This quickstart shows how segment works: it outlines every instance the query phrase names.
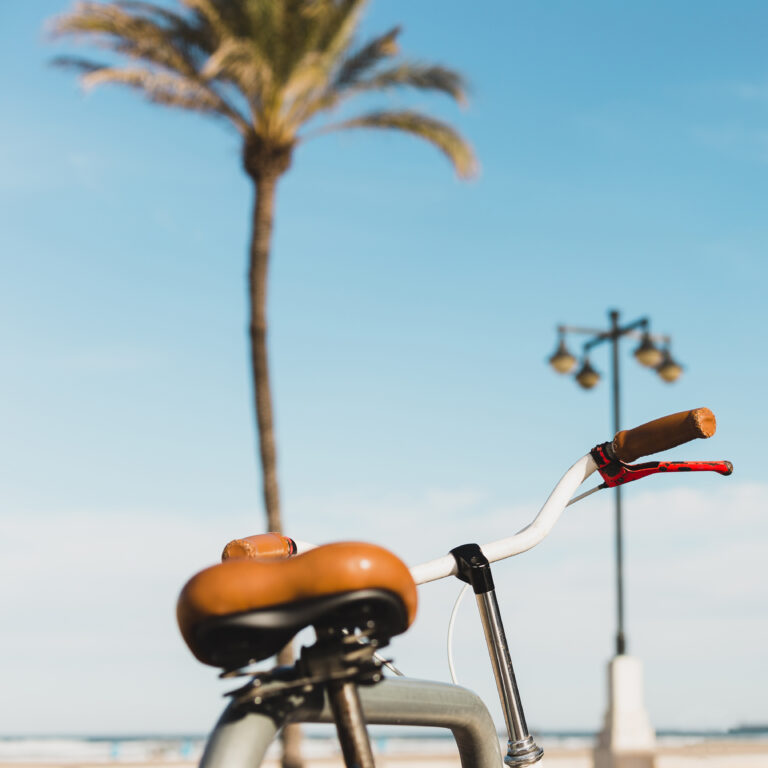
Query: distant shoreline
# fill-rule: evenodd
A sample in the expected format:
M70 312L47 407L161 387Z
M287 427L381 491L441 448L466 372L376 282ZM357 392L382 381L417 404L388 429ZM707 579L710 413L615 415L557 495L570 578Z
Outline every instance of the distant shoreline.
M108 742L205 741L209 732L183 733L159 733L114 733L94 734L72 733L44 733L0 734L0 743L11 741L38 741L69 740L95 743ZM723 730L707 729L656 729L656 736L660 739L683 737L726 740L743 737L751 738L762 735L768 740L768 724L744 724ZM419 739L453 739L449 729L427 728L392 727L385 730L378 726L370 726L369 731L372 738ZM530 731L537 737L547 739L557 739L576 738L593 739L597 737L599 731L583 730L540 730L535 728ZM305 732L305 738L321 740L331 738L327 733ZM499 738L506 739L506 734L502 731L497 731Z
M656 753L656 768L699 768L704 761L709 766L714 759L718 768L751 768L768 765L768 739L761 741L732 739L728 740L716 740L708 739L693 744L674 746L660 746ZM160 759L136 761L121 760L95 761L77 761L49 759L32 761L26 760L7 761L0 758L0 765L4 768L74 768L117 768L196 768L199 759L173 760ZM378 768L460 768L457 753L440 749L436 751L416 752L405 752L394 754L380 753L376 756ZM585 746L571 748L550 746L545 743L546 765L556 768L592 768L592 750ZM307 755L306 762L308 768L344 768L339 754L320 755ZM279 761L273 756L263 762L263 768L279 768Z
M203 736L147 736L135 735L122 737L95 736L0 737L0 767L5 768L154 768L196 768L204 746ZM712 732L669 731L660 733L656 754L656 768L700 768L701 764L716 760L717 768L752 768L768 765L768 735L716 733ZM372 743L377 759L377 768L446 768L459 765L458 755L450 733L414 734L384 733L379 729L372 729ZM536 739L544 747L548 766L555 768L591 768L595 733L581 731L563 732L540 732ZM304 751L308 768L342 768L338 744L331 735L310 734L306 740ZM278 768L277 745L272 745L262 768Z

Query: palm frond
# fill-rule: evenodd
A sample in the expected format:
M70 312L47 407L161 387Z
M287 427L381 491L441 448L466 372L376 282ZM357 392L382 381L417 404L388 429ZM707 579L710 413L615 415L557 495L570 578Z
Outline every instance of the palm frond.
M397 26L384 34L372 40L342 62L334 79L333 90L344 88L355 83L365 73L372 69L382 61L399 53L399 47L396 40L401 31L401 27Z
M323 26L318 46L318 50L322 53L329 67L335 64L353 42L354 34L360 19L366 0L325 0L330 9L328 13L329 19Z
M113 82L141 91L150 101L227 117L248 140L254 139L264 148L293 146L303 125L320 112L331 110L347 97L402 87L441 92L463 103L467 86L459 74L445 67L404 61L385 62L399 53L397 39L401 29L397 26L357 48L353 38L367 0L177 0L183 8L177 12L163 0L80 0L71 13L56 18L52 26L53 36L78 38L129 59L125 64L106 64L70 56L60 57L53 63L78 70L86 87ZM399 130L422 138L436 146L451 160L460 176L473 175L476 165L471 148L451 126L415 111L386 111L374 112L333 125L322 131L363 127Z
M459 73L441 66L402 63L397 66L378 71L370 77L358 80L351 86L354 91L370 91L383 90L394 87L407 86L422 90L433 90L442 92L450 96L461 104L466 104L466 84L463 78Z
M84 37L97 46L115 51L133 58L151 61L159 66L170 68L188 74L194 72L195 64L177 43L177 33L184 23L180 17L176 17L180 26L172 30L146 15L131 12L115 4L92 2L81 2L76 4L74 12L54 19L51 31L55 37L65 36Z
M103 67L86 73L81 79L83 86L88 89L107 83L120 84L140 91L152 102L208 113L213 113L232 118L225 106L212 92L185 78L162 72L152 72L143 68L123 68Z
M301 52L299 56L291 55L290 68L283 73L285 87L293 92L293 99L299 93L317 88L319 81L325 87L330 80L333 68L351 43L366 0L317 0L304 3L304 13L293 14L289 26L293 36L300 38L301 42L295 45L294 49Z
M119 0L111 4L91 1L77 3L73 12L55 19L52 26L53 36L84 37L96 45L141 62L147 66L131 68L113 67L70 57L62 57L56 63L78 69L84 74L82 81L86 88L105 82L119 83L144 91L149 99L156 102L229 117L241 133L247 132L250 123L225 96L217 82L207 82L199 70L199 61L207 57L204 49L210 45L210 33L205 25L194 26L184 18L164 8L139 0Z
M183 56L196 66L201 54L209 52L216 46L216 34L208 20L202 17L195 19L188 19L180 14L145 0L111 0L114 5L129 12L133 11L147 19L163 29L164 35Z
M291 120L299 126L318 113L336 108L341 102L360 93L382 91L398 87L406 87L443 92L453 98L461 105L466 104L468 87L463 77L456 71L437 65L427 65L405 61L388 68L376 70L376 66L387 54L387 45L394 45L393 56L396 52L396 37L400 28L395 28L385 35L373 41L343 63L332 83L312 100L302 105L302 110L290 114ZM373 69L372 75L365 73Z
M299 57L292 56L282 75L279 102L280 118L277 123L281 135L295 134L315 103L331 90L331 83L339 60L352 43L354 33L366 0L304 0L304 13L293 14L292 22L301 33L303 54ZM297 6L302 4L302 0L292 0Z
M336 63L351 44L363 9L368 0L285 0L271 4L280 8L278 29L285 43L282 47L284 68L281 72L285 83L299 69L305 64L307 57L324 60L326 64L330 62Z
M73 69L81 73L87 73L99 70L104 68L109 65L78 57L70 56L61 56L53 58L50 63L54 66L69 69Z
M129 12L133 11L141 13L159 23L164 22L170 27L178 26L183 27L188 26L186 20L178 14L168 9L144 0L112 0L113 5Z
M471 147L455 129L443 122L411 110L400 111L378 111L326 126L316 132L317 134L354 128L372 128L398 130L423 139L434 145L450 160L460 177L469 179L477 173L477 162Z
M200 73L207 80L223 80L236 84L253 105L263 104L265 95L272 86L273 80L271 67L259 54L258 50L244 38L227 37L206 61Z
M221 12L217 3L212 0L179 0L183 5L196 13L199 19L203 19L213 32L217 40L220 41L228 36L233 32L231 24L229 24L227 19Z

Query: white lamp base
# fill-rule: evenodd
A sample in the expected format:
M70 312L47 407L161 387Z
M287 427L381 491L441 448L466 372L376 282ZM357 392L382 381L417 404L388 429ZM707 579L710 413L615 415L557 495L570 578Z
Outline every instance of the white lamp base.
M656 742L655 735L643 703L642 665L638 658L619 654L608 663L608 707L594 753L594 768L653 768Z

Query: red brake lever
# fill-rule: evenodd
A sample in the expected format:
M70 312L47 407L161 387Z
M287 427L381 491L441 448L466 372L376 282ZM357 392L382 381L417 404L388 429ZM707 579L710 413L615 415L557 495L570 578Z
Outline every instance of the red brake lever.
M604 481L600 487L614 487L658 473L673 472L706 471L713 471L723 475L730 475L734 469L730 461L655 461L632 465L623 462L613 457L610 448L611 443L604 443L594 448L591 452L593 458Z

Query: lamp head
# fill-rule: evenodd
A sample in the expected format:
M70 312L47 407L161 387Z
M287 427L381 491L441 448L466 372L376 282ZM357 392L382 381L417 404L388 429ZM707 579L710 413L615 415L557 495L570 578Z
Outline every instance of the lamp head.
M641 342L634 352L635 357L639 363L647 367L657 367L662 363L663 357L662 351L658 349L653 342L649 332L645 331L642 337Z
M669 383L675 382L681 375L683 371L682 366L673 359L669 349L663 349L661 362L656 367L656 371L663 380Z
M581 368L575 376L576 380L581 387L585 389L591 389L598 383L601 377L597 370L592 367L589 359L585 357Z
M567 374L573 369L576 364L576 358L570 353L565 344L564 338L561 337L560 341L556 350L549 359L549 362L556 372L563 374Z

